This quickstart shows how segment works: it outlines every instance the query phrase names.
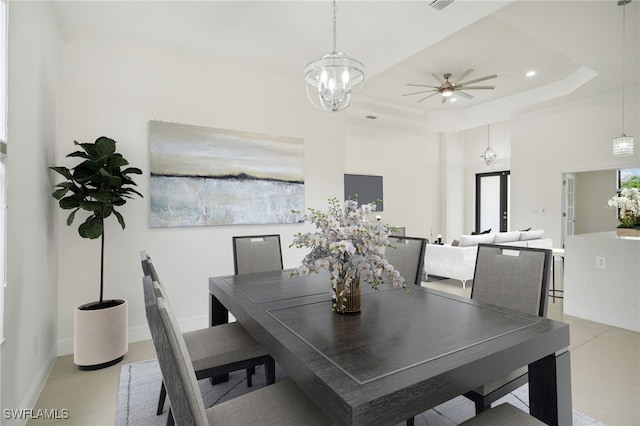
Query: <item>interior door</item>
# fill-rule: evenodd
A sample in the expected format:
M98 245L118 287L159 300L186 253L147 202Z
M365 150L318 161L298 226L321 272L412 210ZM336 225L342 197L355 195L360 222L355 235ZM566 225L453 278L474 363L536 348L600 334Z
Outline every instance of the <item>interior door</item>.
M509 214L510 208L510 199L509 195L510 191L510 171L476 174L476 220L475 231L478 233L491 228L492 232L504 232L509 230L510 222Z
M565 245L566 237L574 234L575 228L575 176L572 174L564 174L563 181L563 199L562 222L562 248Z

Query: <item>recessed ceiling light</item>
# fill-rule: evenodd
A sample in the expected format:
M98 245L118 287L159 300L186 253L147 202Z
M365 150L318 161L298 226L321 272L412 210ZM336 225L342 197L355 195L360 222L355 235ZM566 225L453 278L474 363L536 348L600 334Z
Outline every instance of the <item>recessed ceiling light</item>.
M457 100L457 98L451 97L449 100L449 102L456 102Z
M536 71L535 70L532 70L528 71L525 75L528 77L532 77L536 75Z

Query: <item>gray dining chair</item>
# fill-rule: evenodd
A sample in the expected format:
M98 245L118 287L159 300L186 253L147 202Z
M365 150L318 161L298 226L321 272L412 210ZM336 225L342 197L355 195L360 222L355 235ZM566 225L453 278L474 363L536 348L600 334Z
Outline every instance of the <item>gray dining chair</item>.
M310 426L331 424L331 422L293 381L286 380L218 404L205 409L188 348L175 318L162 297L157 297L150 276L144 276L143 281L146 314L163 378L171 404L168 425L190 426L195 425L201 426L212 425L239 426L254 424L295 425L304 424Z
M460 426L540 426L545 426L545 423L525 412L508 403L503 403L495 407L487 410L460 424Z
M391 247L385 247L385 257L388 261L404 278L406 283L421 285L427 240L423 238L410 237L404 236L389 236Z
M551 249L534 248L499 245L479 244L476 262L471 298L477 301L502 307L527 314L546 317L552 253ZM476 414L491 407L492 403L528 382L528 370L525 366L489 383L483 385L463 395L475 403Z
M252 387L252 375L255 371L255 367L259 365L265 365L265 383L269 385L275 383L275 361L238 322L234 322L182 333L192 360L197 378L202 379L244 369L247 371L247 386ZM155 293L157 297L163 297L168 308L169 303L153 262L150 256L144 250L141 254L142 269L145 276L149 276L154 284ZM166 398L166 387L164 381L161 386L157 410L158 416L163 412Z
M273 235L233 236L233 243L234 267L235 274L239 274L279 270L283 270L283 265L280 235Z

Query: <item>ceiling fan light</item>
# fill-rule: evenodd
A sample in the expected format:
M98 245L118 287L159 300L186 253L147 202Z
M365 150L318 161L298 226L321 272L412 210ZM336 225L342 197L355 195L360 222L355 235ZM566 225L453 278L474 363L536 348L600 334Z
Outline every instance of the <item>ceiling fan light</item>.
M452 89L446 89L442 91L442 95L446 97L452 96L454 92Z
M620 136L613 139L613 156L629 156L633 155L634 151L634 140L633 136L628 136L622 133Z

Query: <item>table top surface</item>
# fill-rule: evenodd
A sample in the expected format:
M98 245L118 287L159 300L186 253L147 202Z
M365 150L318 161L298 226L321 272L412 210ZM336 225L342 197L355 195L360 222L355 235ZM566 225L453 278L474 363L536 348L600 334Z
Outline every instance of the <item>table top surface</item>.
M276 360L318 402L337 411L334 421L354 424L388 420L392 423L418 413L549 354L568 347L568 325L547 319L523 314L417 286L411 286L408 293L402 289L383 286L380 291L362 288L362 311L357 314L339 314L332 312L328 276L321 274L289 278L289 271L277 272L210 278L210 291L273 355ZM380 403L393 404L397 411L380 408ZM411 401L416 391L421 393L420 401Z

